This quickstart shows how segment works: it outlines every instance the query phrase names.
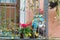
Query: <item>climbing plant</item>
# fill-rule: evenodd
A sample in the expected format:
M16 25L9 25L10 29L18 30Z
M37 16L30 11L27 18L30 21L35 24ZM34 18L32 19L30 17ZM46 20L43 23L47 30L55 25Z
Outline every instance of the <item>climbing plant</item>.
M59 0L56 0L58 4L58 6L56 6L57 18L60 19L60 15L59 8L60 5Z

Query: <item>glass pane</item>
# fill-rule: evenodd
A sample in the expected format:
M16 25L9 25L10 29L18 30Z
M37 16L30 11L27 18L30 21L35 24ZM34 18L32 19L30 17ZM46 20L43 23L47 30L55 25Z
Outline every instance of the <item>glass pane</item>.
M10 3L10 0L6 0L6 3Z
M11 3L16 3L16 0L10 0Z
M16 0L0 0L1 2L2 3L6 3L4 2L9 3L16 3Z
M5 3L7 1L5 0L1 0L1 3Z

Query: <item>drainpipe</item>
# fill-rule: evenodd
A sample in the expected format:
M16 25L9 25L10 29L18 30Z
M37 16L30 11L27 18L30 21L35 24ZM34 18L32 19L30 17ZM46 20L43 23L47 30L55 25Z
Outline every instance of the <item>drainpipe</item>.
M46 22L45 24L46 28L46 39L50 38L48 36L48 0L44 0L44 15Z

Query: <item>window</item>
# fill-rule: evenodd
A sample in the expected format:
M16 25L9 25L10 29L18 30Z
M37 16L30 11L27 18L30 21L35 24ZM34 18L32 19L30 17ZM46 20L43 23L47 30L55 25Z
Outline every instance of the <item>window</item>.
M0 3L16 3L16 0L0 0Z

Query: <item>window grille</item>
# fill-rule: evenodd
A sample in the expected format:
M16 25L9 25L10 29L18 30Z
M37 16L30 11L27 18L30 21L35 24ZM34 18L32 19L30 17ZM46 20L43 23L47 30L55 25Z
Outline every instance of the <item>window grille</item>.
M48 28L47 26L48 22L47 24L47 19L48 15L47 17L48 12L47 14L48 8L47 10L48 5L47 7L48 3L48 0L44 0L44 11L42 15L40 12L40 8L41 4L40 6L40 0L30 0L32 1L28 0L18 0L20 1L16 0L8 0L10 1L6 0L0 0L0 28L1 32L0 30L1 37L2 35L5 39L6 38L10 39L8 38L13 39L23 39L21 38L26 39L26 38L29 39L46 39L48 35L46 34L48 34L47 29L48 31L47 27ZM25 24L24 29L22 25L22 24ZM15 3L13 5L9 3ZM29 26L26 25L27 23L28 25ZM17 6L20 5L19 7ZM19 21L21 22L16 22ZM18 3L19 1L19 5ZM7 4L8 2L8 6ZM36 27L35 25L36 23ZM2 5L2 3L3 3L3 4ZM27 6L27 4L28 4L28 5ZM46 4L47 4L47 5L46 6ZM27 14L28 14L28 15L27 16ZM28 19L27 20L27 18L28 18ZM45 21L42 21L43 20ZM34 23L35 23L35 24L34 25ZM43 23L43 24L42 25L42 23ZM42 28L42 26L43 26L43 27ZM43 31L43 29L44 29L44 30Z

